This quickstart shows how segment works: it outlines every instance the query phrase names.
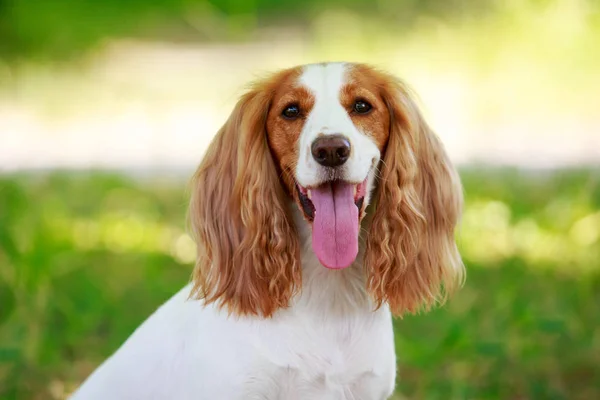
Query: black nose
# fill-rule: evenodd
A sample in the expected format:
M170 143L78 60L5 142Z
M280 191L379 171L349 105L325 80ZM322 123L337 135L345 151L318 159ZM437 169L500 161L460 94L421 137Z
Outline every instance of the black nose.
M341 135L329 135L318 138L312 143L311 150L314 159L321 165L329 167L336 167L345 163L348 159L350 155L351 147L350 143L347 138Z

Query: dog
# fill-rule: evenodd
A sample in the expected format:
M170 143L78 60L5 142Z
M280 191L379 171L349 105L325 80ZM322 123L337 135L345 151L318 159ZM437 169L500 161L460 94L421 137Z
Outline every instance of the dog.
M164 304L132 334L130 338L81 385L72 398L76 400L161 399L387 399L393 392L397 375L392 316L425 311L444 301L464 280L464 268L453 234L463 206L461 182L439 139L428 126L407 87L392 75L360 63L321 63L282 70L257 83L243 95L209 147L193 179L189 215L192 234L198 247L192 282Z

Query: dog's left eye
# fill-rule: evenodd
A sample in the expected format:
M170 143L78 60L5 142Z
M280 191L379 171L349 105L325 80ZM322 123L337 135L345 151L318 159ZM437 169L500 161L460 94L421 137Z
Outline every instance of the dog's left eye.
M354 105L353 108L354 111L359 114L364 114L369 112L372 108L371 104L363 100L357 100Z

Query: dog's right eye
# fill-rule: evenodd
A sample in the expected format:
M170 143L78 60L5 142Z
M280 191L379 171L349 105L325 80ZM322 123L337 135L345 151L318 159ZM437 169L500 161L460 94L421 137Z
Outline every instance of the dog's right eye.
M284 118L292 120L297 118L300 114L300 109L298 105L296 104L291 104L284 108L282 112L282 115Z

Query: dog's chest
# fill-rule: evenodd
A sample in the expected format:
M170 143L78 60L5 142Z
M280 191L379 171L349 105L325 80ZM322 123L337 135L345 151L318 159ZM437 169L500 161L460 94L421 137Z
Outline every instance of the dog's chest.
M395 357L391 322L382 315L366 319L338 320L325 321L318 324L282 324L282 334L262 343L264 356L257 364L248 377L247 398L287 399L291 400L310 399L385 399L393 389L395 373Z
M280 367L277 374L279 382L277 389L278 395L272 398L293 400L310 399L336 400L349 399L385 399L389 394L394 374L394 365L383 358L377 363L375 357L369 359L364 357L360 360L352 361L352 356L340 354L337 360L325 359L316 360L294 368Z

